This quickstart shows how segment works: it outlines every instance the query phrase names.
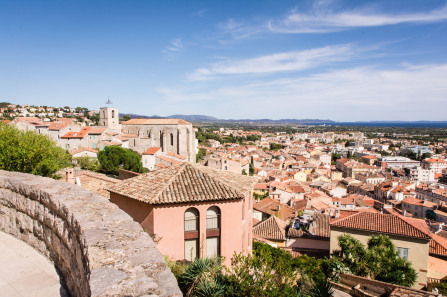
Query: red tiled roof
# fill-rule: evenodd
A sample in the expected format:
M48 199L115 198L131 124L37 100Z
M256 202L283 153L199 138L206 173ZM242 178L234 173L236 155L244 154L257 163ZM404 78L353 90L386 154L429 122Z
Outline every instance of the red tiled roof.
M423 230L421 225L413 221L414 219L405 218L398 215L363 212L358 213L341 219L334 220L330 225L336 227L340 227L359 230L364 230L368 231L401 236L426 239L431 239L427 226L427 231Z
M272 215L270 218L259 223L253 227L253 234L262 238L270 240L286 240L285 235L286 237L285 230L287 224L286 222Z
M256 185L255 183L254 189L257 190L268 190L269 188L268 184L266 183L257 183Z
M173 166L153 171L122 181L122 182L107 189L108 191L150 204L166 204L207 201L217 201L236 200L243 199L245 195L251 192L255 182L255 178L202 166L188 163L184 163L178 166Z
M72 150L68 152L72 155L74 155L81 152L85 151L94 152L92 153L97 153L99 152L93 149L89 148L80 147L80 148L73 150Z
M91 128L88 133L90 135L98 135L104 133L106 130L106 128L92 127Z
M172 164L181 164L181 162L167 157L165 156L155 156L158 158L164 161L168 162Z
M436 234L431 234L432 238L429 245L429 254L430 254L447 257L447 239L444 238Z
M278 201L269 197L263 199L259 202L253 205L253 209L267 214L271 216L275 216L276 215L283 220L288 220L294 218L296 210L284 204L282 204Z
M152 147L148 148L144 153L143 151L143 155L153 155L158 152L161 148L162 147Z
M84 138L88 133L88 131L92 128L88 127L84 127L78 132L68 132L64 135L60 137L62 138Z

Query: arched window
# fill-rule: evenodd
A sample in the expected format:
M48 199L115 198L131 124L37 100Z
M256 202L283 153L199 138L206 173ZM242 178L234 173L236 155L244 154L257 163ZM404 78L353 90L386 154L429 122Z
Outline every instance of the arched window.
M217 206L213 206L207 209L207 215L206 222L207 228L206 237L206 254L208 258L212 258L216 257L220 255L220 231L221 225L220 214L220 210Z
M170 138L171 146L175 145L174 144L174 137L172 133L170 134Z
M103 109L103 118L105 118L105 111Z
M184 258L187 260L192 261L198 257L199 255L199 211L195 208L188 208L184 214Z
M112 118L116 117L115 116L115 112L116 111L112 110Z
M150 130L147 130L147 137L150 138L151 137L151 133Z

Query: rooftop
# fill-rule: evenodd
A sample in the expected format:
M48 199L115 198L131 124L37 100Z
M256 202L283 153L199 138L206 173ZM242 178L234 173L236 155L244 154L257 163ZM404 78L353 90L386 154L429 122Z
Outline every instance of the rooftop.
M254 178L189 163L182 164L159 169L123 181L106 189L110 192L115 193L125 196L150 204L163 204L193 202L231 200L235 200L242 199L251 192L256 181Z

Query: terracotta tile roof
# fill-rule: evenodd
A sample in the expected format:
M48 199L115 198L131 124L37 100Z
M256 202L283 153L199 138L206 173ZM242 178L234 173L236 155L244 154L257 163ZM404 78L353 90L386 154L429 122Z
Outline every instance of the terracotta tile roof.
M68 152L72 155L74 155L81 152L87 151L95 153L97 153L99 152L95 150L90 148L80 147L80 148L73 150L72 150Z
M156 158L158 158L164 161L169 162L169 163L178 165L182 163L181 162L165 156L160 155L162 156L156 156Z
M132 119L128 121L121 123L124 125L174 125L178 124L187 125L191 125L191 123L181 119L172 119L167 118L163 119Z
M255 178L244 176L229 172L223 172L219 170L190 163L183 163L183 164L155 170L130 179L125 180L118 184L111 187L107 188L108 191L122 195L150 204L166 204L205 201L237 200L243 198L252 191L254 183L256 182Z
M255 190L267 190L269 189L269 185L266 183L256 183L254 187Z
M263 199L259 202L253 205L253 209L257 210L264 213L271 215L269 216L274 216L276 215L283 220L289 220L295 217L296 210L284 204L282 204L277 200L268 197Z
M430 241L429 248L429 254L447 257L447 239L440 236L432 233L431 236L432 236L432 240Z
M69 123L63 122L54 122L49 125L48 130L54 130L58 131L65 127L69 125Z
M64 135L60 137L62 138L84 138L88 133L91 128L89 127L83 127L80 132L76 132L70 131L72 132L68 132Z
M120 180L113 178L107 176L103 174L87 171L81 172L77 175L81 183L81 187L104 197L109 198L110 196L109 192L104 188L120 183Z
M105 132L106 130L106 128L92 127L91 128L88 133L90 135L99 135Z
M259 223L253 227L253 234L262 238L270 240L285 240L285 229L288 224L284 221L272 215L270 218Z
M186 158L186 157L181 155L170 152L165 153L170 156L174 157L181 160L185 160Z
M144 153L143 151L143 155L153 155L158 152L161 148L162 147L152 147L148 148Z
M335 220L329 225L336 227L341 227L350 229L363 230L387 234L424 239L430 239L429 231L424 220L424 223L427 228L426 230L422 229L422 225L414 221L414 219L405 218L398 215L363 212L362 212L340 219Z

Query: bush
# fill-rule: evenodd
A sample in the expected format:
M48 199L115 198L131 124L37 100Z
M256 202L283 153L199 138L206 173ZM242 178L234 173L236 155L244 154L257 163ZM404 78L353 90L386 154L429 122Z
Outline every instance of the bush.
M131 171L139 173L146 172L142 164L140 156L136 152L117 146L108 146L103 150L98 153L98 159L100 163L102 171L106 173L111 174L117 175L120 168Z
M75 159L80 168L83 169L91 171L97 171L100 169L100 165L97 159L84 156L86 157L80 157Z
M56 172L63 168L71 167L71 156L67 151L57 146L55 142L43 135L39 135L32 131L21 131L12 126L0 124L0 169L5 170L23 172L48 177L57 178Z

